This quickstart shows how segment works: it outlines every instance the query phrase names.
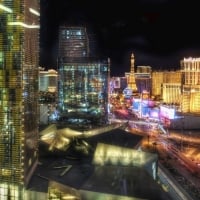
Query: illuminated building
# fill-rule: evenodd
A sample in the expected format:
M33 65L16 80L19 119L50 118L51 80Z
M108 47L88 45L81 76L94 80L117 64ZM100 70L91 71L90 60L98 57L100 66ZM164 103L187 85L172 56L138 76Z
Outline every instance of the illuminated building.
M183 58L185 59L181 60L181 70L183 74L183 87L182 102L182 106L181 108L183 113L194 113L199 114L200 112L200 58Z
M137 66L137 68L136 72L139 73L148 73L148 74L152 72L151 66Z
M175 71L171 70L173 71L163 71L163 75L162 92L162 100L164 103L171 104L175 104L180 106L181 102L182 88L182 74L180 70Z
M1 20L0 29L0 89L0 131L0 200L9 199L19 200L23 199L23 188L27 186L37 164L38 154L38 71L39 34L39 2L36 0L20 0L16 1L1 1L0 6L0 16Z
M181 96L181 91L182 75L181 71L177 70L179 71L166 71L152 72L152 95L156 97L159 97L165 103L173 103L180 104Z
M70 58L77 57L75 58L88 57L89 55L89 41L88 34L85 27L74 27L64 26L64 25L59 27L59 51L58 53L60 58L67 57L72 57Z
M135 74L135 79L138 91L140 94L144 91L148 91L151 95L151 68L150 66L137 66L137 72Z
M131 58L130 63L131 61L130 71L129 73L125 73L125 75L127 78L127 87L131 89L132 89L133 92L137 92L137 88L135 78L135 67L134 69L135 65L135 60L133 52L131 55Z
M58 75L57 71L53 69L45 70L42 68L40 68L39 75L39 106L40 110L39 121L40 124L47 124L52 121L55 121L57 117L57 113L56 109L57 103L57 97L58 79Z
M95 125L97 123L104 123L107 119L108 88L109 77L110 71L110 64L109 59L98 59L95 57L89 57L89 43L87 31L84 27L69 27L61 26L59 33L59 41L58 70L59 78L58 97L58 101L59 111L62 117L75 124L87 123Z
M168 104L175 104L180 105L181 101L182 79L182 74L180 70L176 70L178 71L163 71L163 76L162 93L162 101Z
M155 96L157 98L161 99L162 90L162 86L161 88L163 81L163 75L164 75L162 71L153 71L151 75L152 77L152 92L151 92L153 96Z
M127 86L127 78L125 77L112 77L110 80L110 87L109 85L110 89L110 93L113 94L119 93L123 91Z
M168 104L171 104L172 103L180 105L181 99L181 83L163 83L162 87L162 91L163 95L162 94L163 102L164 102Z
M172 70L170 71L163 71L164 75L163 76L163 82L166 83L176 83L174 84L178 83L181 83L182 81L182 74L180 70L175 70L177 71Z
M181 110L184 113L189 113L200 114L200 88L199 84L198 86L193 86L193 87L186 85L183 86L182 102L181 107L182 105Z
M39 91L48 91L48 81L49 83L48 79L49 81L48 76L48 71L46 71L42 68L40 68L39 73Z
M48 92L57 92L58 76L58 75L57 71L53 69L48 70L44 70L42 68L39 72L39 91Z
M116 93L116 90L119 90L121 86L120 81L120 77L114 77L110 78L109 88L111 89L109 90L111 94L111 95Z

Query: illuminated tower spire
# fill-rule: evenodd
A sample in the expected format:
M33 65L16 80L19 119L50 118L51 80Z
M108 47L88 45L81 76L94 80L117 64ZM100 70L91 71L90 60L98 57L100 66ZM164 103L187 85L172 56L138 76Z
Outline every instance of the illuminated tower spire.
M134 54L132 52L131 57L131 66L130 73L133 74L134 74L134 67L135 63Z
M135 78L135 69L134 68L135 64L135 60L133 52L131 55L131 61L130 59L131 64L130 69L130 74L128 80L128 87L132 89L133 92L136 92L137 90L137 88Z

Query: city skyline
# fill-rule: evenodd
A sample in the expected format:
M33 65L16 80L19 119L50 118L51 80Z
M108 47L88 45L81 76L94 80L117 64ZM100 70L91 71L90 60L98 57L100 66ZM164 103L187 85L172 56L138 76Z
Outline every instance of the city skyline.
M115 5L107 5L105 1L98 2L82 1L65 1L61 0L57 2L54 0L41 0L41 42L40 63L43 67L56 68L57 31L60 24L87 26L96 37L99 53L111 59L111 75L123 75L125 71L130 70L130 55L134 52L136 65L149 65L154 69L180 69L180 60L186 57L200 57L200 49L199 30L194 28L198 22L199 16L195 2L188 3L184 1L180 3L177 1L160 1L156 0L152 1L133 1L132 5L119 3L115 2ZM187 14L191 9L194 12Z
M106 15L107 10L98 3L79 2L81 6L72 19L73 11L69 12L65 8L71 5L70 0L65 4L59 4L73 21L73 28L67 24L61 25L66 19L60 11L61 21L57 20L58 7L54 6L55 28L44 26L43 22L49 20L50 15L43 18L45 12L41 9L39 0L7 0L0 3L1 30L0 37L0 102L1 107L0 116L1 120L0 147L0 200L13 199L17 200L46 199L60 199L71 198L91 200L106 197L133 198L169 200L190 196L200 196L199 179L194 179L194 175L199 177L199 159L194 152L188 159L188 147L195 149L199 154L199 149L192 140L186 140L186 136L195 140L193 132L195 127L199 126L200 102L200 58L192 60L181 60L181 71L152 71L150 66L139 66L137 50L128 51L129 46L125 46L127 53L127 70L122 61L118 62L115 52L123 58L120 34L105 28L104 39L99 35L103 24L95 14L98 10L92 9L94 5L100 9L101 14L105 13L105 22L109 15ZM131 91L127 96L123 95L119 79L113 79L117 81L116 93L112 93L110 81L110 60L113 61L113 72L118 73L122 70L126 77L122 77L124 86ZM95 16L93 22L86 23L87 19L80 21L82 8L88 8L87 13L92 13L90 17ZM174 174L193 186L188 188L171 178ZM154 119L149 118L151 112L150 108L155 109L160 116L156 115ZM94 38L101 45L95 49L89 44L91 36L93 45L95 46ZM178 138L171 134L170 126L179 131ZM40 65L44 55L40 57L44 52L49 65ZM177 173L181 166L191 173ZM60 27L59 37L51 41L56 31ZM180 115L173 122L175 111ZM137 79L141 85L139 93L137 87ZM87 30L89 26L92 33L89 37ZM47 34L41 37L44 27ZM44 0L43 3L54 2L53 0ZM78 23L74 25L74 20L82 25L78 28ZM56 52L57 40L58 44L59 52ZM101 60L102 56L111 59ZM155 104L150 98L150 91ZM172 159L178 162L169 163ZM57 66L58 72L52 68ZM137 73L133 72L137 65ZM171 167L177 170L172 172ZM115 17L110 16L115 22ZM113 35L113 40L108 41ZM42 12L43 17L39 17ZM192 184L197 180L197 184Z

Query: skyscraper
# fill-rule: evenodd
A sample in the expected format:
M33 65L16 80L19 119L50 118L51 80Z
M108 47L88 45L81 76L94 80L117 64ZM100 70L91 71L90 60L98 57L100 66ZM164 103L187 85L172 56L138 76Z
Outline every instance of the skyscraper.
M90 57L90 54L88 34L85 27L75 27L61 26L59 32L58 69L59 81L58 92L59 106L59 110L62 116L69 122L73 124L80 125L81 123L86 124L92 124L101 123L105 122L107 117L108 87L108 81L110 69L109 63L108 59L97 59L97 57Z
M59 29L59 56L60 58L67 57L77 57L75 58L88 57L89 55L89 41L87 32L85 27L74 27L64 26L60 26Z
M22 194L23 188L26 187L37 164L38 152L38 101L37 97L38 91L38 63L39 41L39 0L5 0L0 2L0 85L0 200L7 199L23 199Z
M199 114L200 112L200 58L196 58L188 57L190 58L185 58L180 61L181 69L183 76L182 81L183 79L182 103L182 112L187 113L194 113Z

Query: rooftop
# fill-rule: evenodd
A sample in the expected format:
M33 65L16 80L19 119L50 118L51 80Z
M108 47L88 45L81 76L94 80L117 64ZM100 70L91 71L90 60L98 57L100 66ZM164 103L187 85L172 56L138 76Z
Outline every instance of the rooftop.
M98 157L100 151L104 156L107 152L111 152L112 147L114 147L116 155L120 154L120 150L130 155L132 151L138 151L135 148L141 140L143 136L138 136L125 131L119 128L113 130L86 138L83 140L73 142L66 151L56 150L51 153L48 149L48 144L41 143L39 147L40 154L38 166L34 173L27 189L39 192L47 193L49 185L56 185L66 192L70 188L80 194L81 198L89 200L96 199L99 197L103 198L108 197L112 199L118 199L122 198L133 199L146 199L153 200L157 199L162 200L169 200L170 198L168 195L145 168L134 165L126 164L127 165L120 164L119 157L117 163L110 162L112 155L108 156L103 160L108 159L102 165L95 161L95 157ZM80 152L81 142L83 144L89 144L89 151L85 152L83 147ZM150 154L147 153L147 161ZM102 151L102 145L104 148Z

